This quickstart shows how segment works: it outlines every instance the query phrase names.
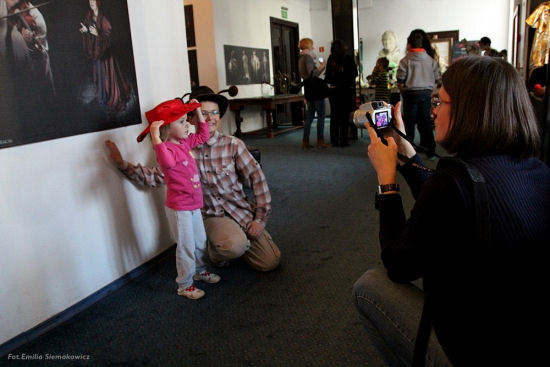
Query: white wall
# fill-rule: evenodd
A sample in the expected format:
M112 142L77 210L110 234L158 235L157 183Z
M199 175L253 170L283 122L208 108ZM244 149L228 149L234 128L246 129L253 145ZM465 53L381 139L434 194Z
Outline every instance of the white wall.
M141 190L123 179L117 170L109 163L103 141L108 138L115 140L130 161L154 162L149 138L139 145L135 141L139 132L146 126L143 124L4 149L0 153L0 165L4 172L0 177L0 270L0 344L35 326L93 293L161 252L172 244L165 221L162 190L151 191ZM161 101L174 97L190 87L185 39L183 1L128 0L128 4L140 101L142 113Z
M375 0L371 1L359 0L359 36L363 39L364 47L363 67L365 77L371 73L376 61L378 53L382 48L381 36L384 31L391 30L397 34L399 47L404 57L406 48L406 39L413 29L420 28L427 32L459 30L459 39L478 40L485 35L492 39L492 47L498 50L509 48L509 0L464 0L460 1L452 0Z
M308 36L314 40L315 50L318 56L327 60L330 54L331 43L333 40L332 17L331 2L330 0L311 0L311 9L310 13L311 29L311 34ZM320 47L324 47L324 52L320 52ZM352 45L348 46L352 48Z
M217 57L217 71L219 83L218 90L227 89L223 45L231 45L258 48L269 49L271 73L271 83L273 83L273 67L271 47L270 17L281 18L281 7L288 7L288 21L299 23L299 38L311 37L310 10L309 0L213 0L213 11L216 53ZM250 131L264 127L265 116L258 107L248 107L241 114L244 120L242 131ZM239 93L235 98L262 96L262 89L260 84L252 85L238 85ZM236 129L233 113L229 111L224 117L223 131L227 134L233 133Z

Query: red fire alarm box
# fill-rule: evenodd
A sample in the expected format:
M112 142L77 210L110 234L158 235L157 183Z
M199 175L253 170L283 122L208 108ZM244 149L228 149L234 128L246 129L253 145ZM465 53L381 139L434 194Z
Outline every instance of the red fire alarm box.
M322 46L319 47L319 52L323 53L324 51L324 47Z

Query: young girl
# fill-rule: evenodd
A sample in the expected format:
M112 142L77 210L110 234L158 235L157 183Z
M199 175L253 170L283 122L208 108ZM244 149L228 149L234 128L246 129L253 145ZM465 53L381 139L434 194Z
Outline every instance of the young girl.
M378 59L372 73L371 78L371 83L375 85L375 99L378 101L384 101L390 104L390 90L388 87L388 70L389 62L387 58L383 57Z
M205 142L209 137L209 129L200 109L200 103L194 99L185 105L180 99L174 99L160 104L151 111L146 112L146 116L150 124L150 131L154 149L157 159L165 176L167 187L167 196L166 201L167 213L174 225L173 232L177 242L176 258L178 294L192 299L198 299L204 296L205 292L193 286L193 280L199 280L209 283L217 283L221 278L217 275L206 271L207 254L206 249L206 236L200 209L203 205L203 198L197 166L190 152L192 148ZM190 124L187 120L187 113L196 109L199 120L196 134L190 133Z

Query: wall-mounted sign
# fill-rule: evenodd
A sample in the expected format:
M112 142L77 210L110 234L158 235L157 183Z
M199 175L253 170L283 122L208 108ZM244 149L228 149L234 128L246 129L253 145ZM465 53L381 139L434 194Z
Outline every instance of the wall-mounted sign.
M281 17L284 19L288 19L288 8L286 7L281 7Z

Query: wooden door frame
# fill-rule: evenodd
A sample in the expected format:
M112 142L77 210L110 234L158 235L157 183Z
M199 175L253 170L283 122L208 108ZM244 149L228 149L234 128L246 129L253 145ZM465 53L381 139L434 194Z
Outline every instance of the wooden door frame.
M295 29L295 42L297 46L299 42L299 24L278 18L270 17L270 33L273 25L286 26ZM275 77L275 60L272 60L273 70L273 74ZM295 65L296 72L298 69L298 58L296 58ZM295 78L295 82L299 80L299 74L298 72ZM273 48L273 44L271 44L272 56L274 58ZM285 64L286 66L286 59Z

